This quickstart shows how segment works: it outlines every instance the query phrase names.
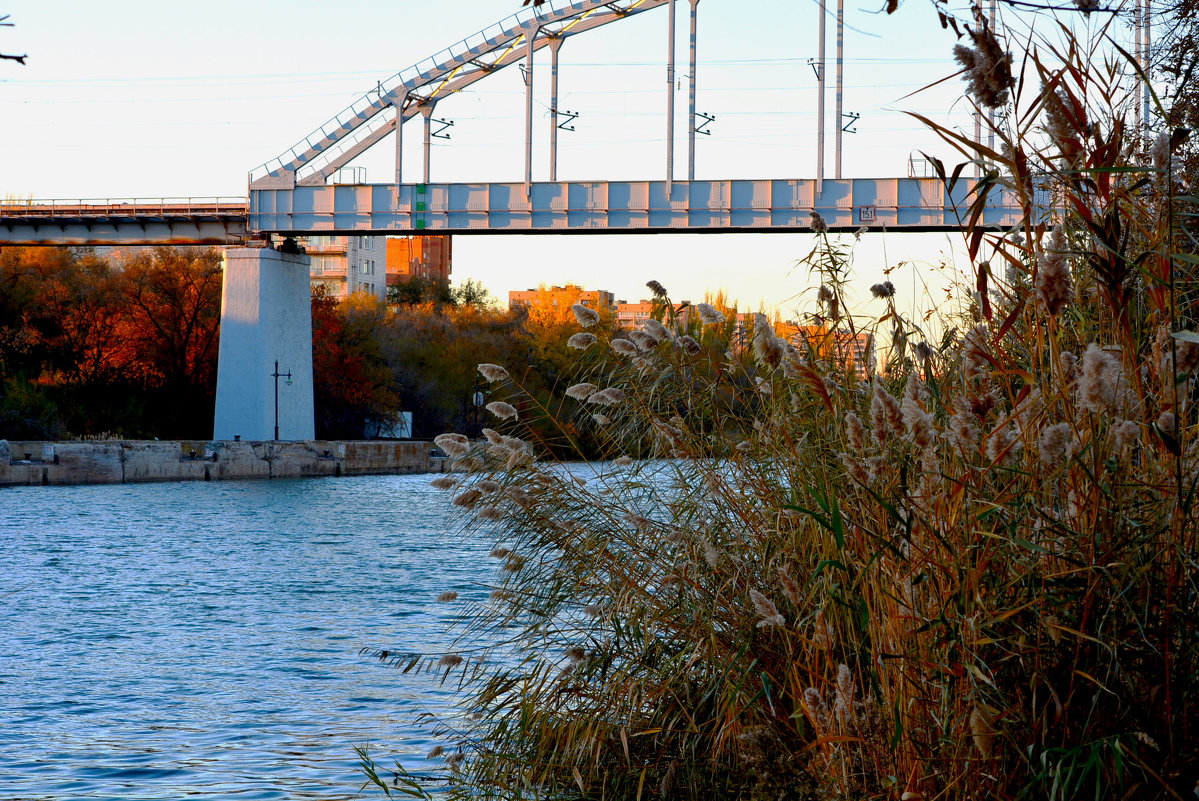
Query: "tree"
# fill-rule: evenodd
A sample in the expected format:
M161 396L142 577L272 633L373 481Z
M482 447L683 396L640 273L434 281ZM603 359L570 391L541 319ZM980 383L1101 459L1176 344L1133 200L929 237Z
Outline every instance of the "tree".
M468 279L450 291L456 306L474 306L480 308L494 308L499 304L487 288L479 281L475 279Z
M0 60L10 60L15 61L21 65L25 65L25 59L27 58L27 54L17 55L11 55L0 52ZM6 22L11 15L0 16L0 27L13 27L13 23Z
M426 303L441 304L453 304L457 302L447 280L422 276L415 276L387 287L387 304L395 306L408 306Z
M383 358L380 336L392 317L386 306L370 295L357 293L342 301L330 295L324 287L314 287L312 294L314 400L317 437L355 439L366 435L371 424L390 420L399 409L400 402L391 365Z
M212 385L215 374L219 323L222 272L219 253L214 249L156 247L150 253L140 252L119 264L123 272L123 299L127 303L126 334L138 353L134 362L144 378L152 384L186 392Z

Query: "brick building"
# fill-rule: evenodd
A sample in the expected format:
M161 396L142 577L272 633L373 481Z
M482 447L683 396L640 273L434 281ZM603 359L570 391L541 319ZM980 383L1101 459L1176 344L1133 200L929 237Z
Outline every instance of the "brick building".
M530 306L544 298L548 298L550 303L554 305L561 303L572 305L577 303L596 310L615 310L614 294L604 290L585 290L576 285L568 284L564 286L543 287L518 291L510 291L508 301L510 309Z
M386 285L394 285L415 278L422 278L448 282L452 269L452 240L451 236L433 235L388 238L386 245Z

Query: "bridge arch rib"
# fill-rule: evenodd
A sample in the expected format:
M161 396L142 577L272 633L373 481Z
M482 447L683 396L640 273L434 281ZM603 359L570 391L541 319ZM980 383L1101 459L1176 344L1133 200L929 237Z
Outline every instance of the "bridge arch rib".
M561 40L667 4L671 0L553 0L548 4L520 11L410 67L392 75L278 157L254 169L250 174L251 188L284 188L297 185L322 186L334 172L378 143L396 128L397 120L406 121L420 114L421 110L526 57L531 39L534 52Z

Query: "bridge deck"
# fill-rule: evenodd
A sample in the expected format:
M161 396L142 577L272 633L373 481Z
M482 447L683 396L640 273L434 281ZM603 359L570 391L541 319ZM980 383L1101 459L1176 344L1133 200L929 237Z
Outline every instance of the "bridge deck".
M814 180L652 181L545 182L531 184L529 196L523 183L433 184L377 184L251 188L249 229L288 234L540 233L733 232L791 232L809 229L811 211L819 212L833 230L852 231L863 225L891 230L924 231L960 230L972 198L973 180L961 179L951 196L938 179L826 179L819 195ZM1014 197L1005 191L994 195L981 221L988 228L1014 227L1022 221L1022 212Z
M528 196L523 183L435 184L375 184L252 188L248 203L240 199L206 198L0 202L0 244L31 245L182 244L237 245L256 232L298 235L326 234L515 233L533 234L739 232L793 232L810 228L810 211L820 212L833 231L852 231L862 226L898 231L953 231L961 228L973 197L974 179L961 179L951 195L937 178L826 179L818 195L815 180L638 181L553 182L531 184ZM1020 225L1023 212L1008 191L993 193L981 223L992 230Z
M237 244L245 241L248 204L243 198L208 198L106 199L0 201L0 244L33 245L187 244Z

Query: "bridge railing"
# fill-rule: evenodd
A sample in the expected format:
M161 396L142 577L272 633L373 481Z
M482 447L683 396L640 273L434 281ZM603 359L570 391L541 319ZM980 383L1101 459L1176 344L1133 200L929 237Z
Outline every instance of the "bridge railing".
M52 199L0 199L0 217L111 216L125 214L137 216L150 215L190 215L206 213L237 214L248 210L247 200L243 197L207 196L203 197L116 198Z
M511 36L530 20L575 4L575 0L553 0L542 7L527 7L439 52L378 82L375 90L364 94L328 121L297 142L281 155L251 170L250 179L255 180L287 167L289 158L294 161L369 112L372 116L382 111L386 104L380 104L384 95L389 95L400 86L416 87L424 83L424 76L438 74L446 65L490 41Z

